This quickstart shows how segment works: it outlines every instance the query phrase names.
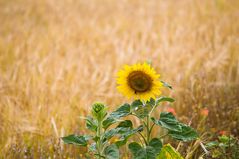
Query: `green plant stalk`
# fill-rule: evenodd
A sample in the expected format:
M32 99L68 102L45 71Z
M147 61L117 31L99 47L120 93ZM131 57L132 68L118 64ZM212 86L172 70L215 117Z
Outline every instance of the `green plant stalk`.
M145 141L145 145L148 145L151 139L151 135L153 128L155 125L155 123L151 124L150 125L150 120L152 112L153 112L157 105L154 105L152 109L146 118L146 122L143 122L146 128L146 140L143 141ZM168 133L165 134L159 137L162 138L168 135Z
M146 138L145 141L144 139L145 143L146 146L150 144L149 143L151 138L151 135L152 129L154 125L153 123L150 127L150 117L149 114L146 118L146 122L143 122L146 128L146 133L145 131Z
M146 138L147 142L146 145L148 145L150 141L150 134L151 134L149 126L150 126L149 123L150 125L149 116L147 116L146 119Z
M146 145L148 145L150 141L151 137L150 139L151 136L151 133L153 128L155 124L153 123L150 127L150 120L152 112L153 112L157 105L155 104L148 115L146 119L147 124L146 125L146 131L147 131L146 135L147 141Z
M153 123L150 128L150 130L149 128L150 135L152 131L154 126L155 126L155 123Z
M101 159L103 155L100 153L102 153L102 149L101 136L102 122L103 121L98 121L98 124L97 135L99 138L99 140L97 142L97 148L98 154L98 158Z
M147 125L146 123L147 127L146 125L147 129L146 128L147 132L146 135L147 133L147 144L149 144L151 138L149 137L151 137L151 133L153 128L155 124L153 123L150 127L150 120L152 112L153 112L157 105L154 105L147 117L146 119L147 121Z
M143 134L139 132L138 133L142 138L143 139L145 144L147 143L147 142Z

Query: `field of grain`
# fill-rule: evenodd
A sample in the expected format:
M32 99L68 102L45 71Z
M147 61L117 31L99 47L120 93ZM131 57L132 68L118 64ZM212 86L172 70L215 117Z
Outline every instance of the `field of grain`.
M85 132L84 122L78 118L88 114L92 103L97 100L108 104L110 111L120 104L129 101L117 91L115 79L117 71L125 64L130 64L151 60L153 65L161 75L161 79L171 84L174 89L170 92L165 89L164 94L176 98L175 103L171 105L176 111L178 117L185 122L192 121L192 126L196 128L199 123L199 110L206 107L209 111L208 119L204 126L203 132L217 133L224 130L238 137L239 131L239 1L235 0L126 0L119 1L113 0L42 0L38 1L28 0L0 0L0 157L5 159L36 158L78 158L79 150L75 148L63 146L58 138L67 134ZM165 109L169 106L165 104L161 109Z

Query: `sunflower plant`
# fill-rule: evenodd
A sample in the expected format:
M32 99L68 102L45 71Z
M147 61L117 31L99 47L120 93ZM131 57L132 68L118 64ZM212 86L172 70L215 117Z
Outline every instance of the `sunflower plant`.
M168 112L161 112L159 116L154 116L154 112L162 102L174 102L174 99L170 97L161 96L161 91L162 87L173 88L169 84L159 80L160 76L148 63L138 64L130 66L126 65L123 69L118 72L117 77L117 90L130 99L134 99L131 104L126 103L121 105L114 111L110 113L107 112L105 105L98 103L93 104L92 109L92 117L86 117L86 127L92 131L93 135L83 135L79 136L75 135L71 135L61 138L67 144L72 144L80 146L88 146L90 152L93 152L94 156L99 159L116 159L120 158L119 151L120 147L127 144L133 159L182 159L181 155L169 144L163 144L162 139L167 136L169 136L177 140L184 142L194 140L198 138L197 132L189 126L178 121L172 113ZM152 134L153 129L157 127L158 128L165 129L167 133L162 135L154 136ZM140 125L134 128L132 121L124 118L125 117L130 117L134 116ZM133 136L139 136L139 142L130 140L129 144L129 138ZM118 140L111 140L116 138Z
M124 105L115 111L109 114L107 111L107 107L103 104L98 102L93 104L91 112L92 116L82 117L86 122L86 128L92 132L86 135L78 135L72 134L61 138L65 144L74 144L72 145L87 147L89 151L88 154L92 154L98 159L119 159L119 147L125 144L116 144L113 139L116 136L123 137L123 135L129 136L144 129L141 127L134 129L132 127L132 122L128 120L119 120L123 117L126 116L130 113L127 109L128 105ZM109 128L109 126L114 123L118 123L117 126Z
M173 147L169 144L163 145L162 140L165 136L169 136L177 140L186 142L194 140L198 138L198 134L194 129L189 126L178 121L172 113L168 112L161 112L159 118L153 115L154 110L163 102L174 102L174 99L170 97L161 96L161 88L164 86L172 90L172 86L171 86L165 82L159 80L160 75L147 63L137 64L130 66L126 66L118 73L117 82L118 86L117 87L120 92L129 98L133 98L134 100L130 105L128 109L130 110L129 115L135 116L137 120L139 120L143 128L143 132L137 132L141 137L142 141L140 143L136 142L131 142L128 147L132 154L133 158L138 159L142 159L169 158L166 156L174 156L174 158L182 158L179 153L175 151ZM152 136L152 131L155 127L166 129L167 133L160 136Z

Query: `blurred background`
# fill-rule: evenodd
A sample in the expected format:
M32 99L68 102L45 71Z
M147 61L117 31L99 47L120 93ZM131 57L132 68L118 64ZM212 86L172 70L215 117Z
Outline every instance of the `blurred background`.
M76 133L80 134L85 133L84 122L78 118L88 114L92 103L96 101L102 101L112 110L122 103L131 102L117 92L115 79L117 71L125 64L130 64L151 60L154 67L161 75L161 79L173 85L173 90L169 91L165 88L162 94L173 97L177 100L169 106L166 102L160 109L174 108L178 118L187 123L191 123L201 134L206 133L218 134L221 130L239 137L239 0L147 0L63 0L43 0L39 1L27 0L0 0L0 152L0 158L79 158L78 150L72 147L64 147L58 138L68 134ZM199 128L201 120L202 110L208 111L206 122ZM186 151L182 149L182 153Z

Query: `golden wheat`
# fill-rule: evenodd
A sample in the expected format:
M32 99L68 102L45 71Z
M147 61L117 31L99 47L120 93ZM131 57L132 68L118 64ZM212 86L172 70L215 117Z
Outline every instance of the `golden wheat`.
M217 0L213 1L203 0L184 0L178 1L170 0L166 1L162 0L124 0L120 1L108 0L67 0L63 1L51 0L32 1L28 0L0 0L0 124L0 157L5 158L35 158L52 156L65 158L77 156L78 151L74 149L65 149L59 142L59 137L70 133L81 133L85 131L82 126L83 122L78 117L89 113L89 106L95 101L102 101L109 105L111 110L125 99L116 90L115 73L125 64L132 64L139 61L152 60L153 64L161 75L163 80L167 81L175 87L172 96L176 98L174 107L181 119L188 122L192 117L192 124L197 125L197 111L202 107L208 107L209 113L208 131L215 131L225 129L232 132L235 136L239 134L239 26L238 18L239 14L239 0Z

